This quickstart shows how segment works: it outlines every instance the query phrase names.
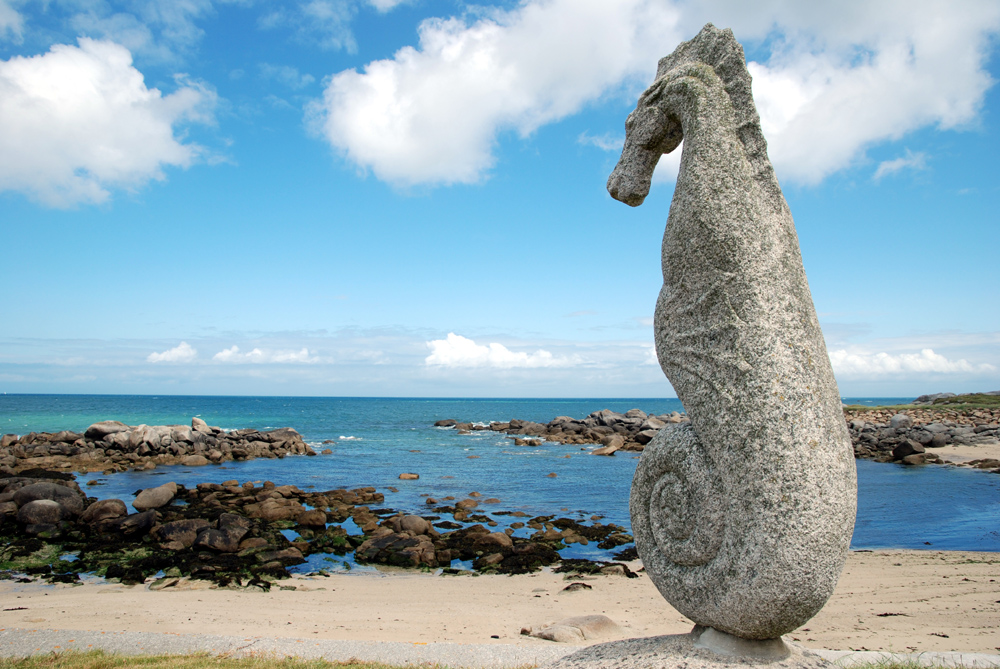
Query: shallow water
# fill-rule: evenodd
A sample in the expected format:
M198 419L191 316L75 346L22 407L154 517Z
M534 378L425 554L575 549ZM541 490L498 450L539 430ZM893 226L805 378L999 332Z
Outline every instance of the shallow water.
M517 418L547 422L559 414L580 417L604 408L623 412L633 407L658 414L682 409L677 399L468 400L428 399L184 397L0 395L0 432L82 430L97 420L117 419L130 424L188 423L193 415L226 429L295 427L316 450L331 448L333 455L264 460L199 467L160 467L153 471L81 476L79 481L98 480L102 485L85 488L90 495L131 500L135 491L172 480L190 487L200 482L271 481L317 490L374 486L386 495L384 507L427 514L424 496L463 498L473 491L501 499L501 504L480 506L480 511L523 511L533 516L554 514L581 519L596 515L629 529L628 492L638 457L625 452L612 457L593 457L581 446L549 444L539 447L517 447L504 435L485 431L460 436L453 430L432 427L434 421L445 418L484 422ZM1000 551L1000 476L977 470L936 466L912 467L858 460L859 509L852 547ZM574 545L565 554L569 557L608 557L604 550ZM904 398L850 398L851 403L899 404ZM402 471L421 474L418 481L399 481ZM496 515L501 528L514 518Z

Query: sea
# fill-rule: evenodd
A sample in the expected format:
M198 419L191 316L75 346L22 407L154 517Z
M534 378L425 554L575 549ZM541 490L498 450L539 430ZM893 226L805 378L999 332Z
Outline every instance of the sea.
M315 457L293 456L194 467L174 466L109 475L81 474L76 477L89 495L131 501L137 491L171 480L191 487L201 482L270 481L316 491L373 486L386 495L382 507L427 515L426 497L463 499L472 491L501 502L479 507L483 512L522 511L532 516L551 515L618 524L630 530L628 506L630 484L638 459L637 454L620 452L613 457L594 457L585 446L547 443L540 447L517 446L506 434L483 431L465 435L432 425L442 419L487 423L515 418L545 423L560 415L581 418L604 408L622 412L635 408L658 414L684 410L678 399L461 399L75 395L32 395L0 394L0 433L26 434L31 431L85 430L91 423L115 419L131 425L189 424L193 416L225 429L294 427L317 452L328 448L332 453ZM858 460L858 513L851 545L853 549L901 548L1000 552L1000 476L980 470L950 466L912 467ZM576 544L563 551L564 557L611 559L605 550ZM913 398L844 398L845 403L874 406L907 403ZM501 530L517 517L493 515ZM357 568L348 557L333 566L343 569ZM418 473L419 480L398 480L403 472ZM299 571L331 566L307 564Z

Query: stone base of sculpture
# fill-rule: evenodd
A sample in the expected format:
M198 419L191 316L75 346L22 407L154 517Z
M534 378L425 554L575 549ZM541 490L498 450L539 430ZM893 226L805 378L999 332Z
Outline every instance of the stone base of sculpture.
M765 666L769 669L810 669L831 668L835 665L799 645L778 639L762 640L748 640L697 625L689 634L629 639L591 646L547 665L543 669L661 669L675 668L694 669L718 669L745 666Z

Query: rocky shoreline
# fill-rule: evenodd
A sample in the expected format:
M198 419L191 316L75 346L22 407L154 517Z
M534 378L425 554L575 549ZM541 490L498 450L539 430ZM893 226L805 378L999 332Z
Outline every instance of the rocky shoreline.
M1000 443L1000 409L957 409L915 404L912 409L889 411L875 407L868 409L846 408L844 413L854 448L855 458L885 462L899 462L906 465L939 464L943 462L931 449L957 444L974 446ZM458 435L481 431L491 431L510 435L517 446L540 446L545 442L601 446L591 451L593 455L612 456L618 451L641 452L659 429L668 424L686 422L689 418L677 412L663 415L647 414L638 408L622 413L607 410L597 411L580 420L562 415L545 424L515 419L505 422L475 423L445 418L434 423L435 427L453 429ZM985 458L961 464L1000 472L1000 460Z
M225 431L194 417L191 425L129 426L117 421L104 421L93 424L83 434L65 430L56 433L34 432L25 435L5 434L0 438L0 469L6 468L14 472L32 469L41 469L53 471L100 472L108 474L130 470L149 469L164 465L198 466L229 461L240 461L258 458L282 458L288 455L316 455L296 430L289 428L261 431L250 429Z
M270 588L271 583L289 576L288 568L305 563L310 555L353 555L356 563L460 572L450 567L458 559L477 572L528 573L549 565L562 572L632 574L623 562L564 559L559 553L569 545L593 543L606 552L626 547L610 556L619 561L635 560L632 536L621 526L549 516L529 517L521 511L492 510L501 502L471 491L466 498L426 498L427 512L416 515L385 507L385 494L371 487L311 492L270 482L201 483L192 489L172 482L137 492L131 514L124 500L88 497L74 479L73 472L115 472L176 464L192 466L235 460L316 454L294 429L222 431L195 418L190 426L129 426L113 421L97 422L83 433L63 432L2 436L0 455L0 578L35 576L57 582L78 582L81 572L133 584L153 580L150 588L172 587L184 579L209 580L218 586ZM933 449L956 443L971 446L997 444L1000 409L962 409L916 406L904 409L844 409L856 457L912 465L941 463ZM434 425L458 435L487 430L504 434L521 446L541 446L545 441L596 446L591 453L611 457L618 451L641 451L660 428L688 420L680 413L653 415L635 409L622 413L603 409L579 420L562 415L545 424L514 419L506 422L472 423L445 418ZM986 458L964 464L1000 473L1000 461ZM530 536L514 536L523 527Z
M253 482L201 483L190 489L172 482L137 492L130 514L124 500L88 497L68 470L113 472L126 468L146 469L157 464L195 465L232 459L315 454L290 427L263 433L244 429L226 433L195 420L190 430L177 430L177 426L132 428L111 422L94 424L83 435L36 433L4 442L0 475L0 577L37 576L56 582L77 583L81 572L137 584L156 577L150 588L172 587L185 578L209 580L220 586L269 588L272 582L289 576L288 567L302 564L313 554L344 556L353 552L356 563L460 572L450 567L455 560L470 563L473 571L511 574L528 573L553 564L557 572L633 574L620 562L563 559L558 552L575 543L594 543L607 552L634 541L622 526L600 523L595 515L589 524L554 516L530 517L521 511L483 510L501 502L472 492L465 498L426 499L427 514L417 515L381 507L386 496L372 487L306 492L293 485ZM171 442L152 444L149 435L169 435ZM497 517L515 518L502 532ZM523 527L533 532L527 537L513 535ZM68 452L54 452L62 444L71 444Z

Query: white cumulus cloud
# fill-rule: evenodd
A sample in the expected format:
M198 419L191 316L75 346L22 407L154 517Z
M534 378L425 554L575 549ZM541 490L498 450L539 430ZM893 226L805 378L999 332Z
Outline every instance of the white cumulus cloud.
M305 348L298 350L269 350L254 347L250 352L242 353L236 344L228 349L224 349L213 355L213 360L221 362L246 363L274 363L278 364L285 363L307 363L317 361L310 357L309 349Z
M353 163L394 184L477 182L485 177L494 162L493 150L500 132L512 129L523 135L576 112L630 82L649 83L657 61L710 20L720 27L732 27L738 39L759 48L749 66L771 158L781 178L810 184L864 159L866 148L923 127L956 128L975 121L992 80L986 67L1000 23L1000 4L992 0L967 0L960 11L944 0L829 0L805 3L795 0L709 0L699 3L659 0L526 0L510 11L481 10L467 18L435 18L421 23L418 44L400 49L393 58L370 62L360 71L347 69L332 76L323 99L311 109L311 121L331 145ZM664 179L672 176L672 166L662 171Z
M829 356L835 373L846 378L876 378L901 375L934 373L941 374L988 374L996 371L996 367L987 363L973 364L964 359L952 360L926 347L918 353L906 353L892 354L885 352L872 353L854 352L844 349L830 351Z
M165 362L189 362L194 360L197 355L197 351L186 342L182 341L178 346L159 353L154 352L147 356L147 361L152 363Z
M189 167L203 151L198 145L178 139L177 126L185 121L210 122L216 95L202 85L178 79L179 88L168 96L145 86L142 73L133 67L130 51L116 43L80 38L79 46L54 45L48 53L31 57L16 57L0 62L0 186L0 190L20 191L50 206L67 207L82 203L99 203L108 199L111 188L135 188L153 179L163 180L165 166Z
M471 22L460 18L425 20L419 27L419 48L404 47L391 59L372 61L362 71L346 70L331 77L322 103L313 107L313 121L331 145L358 165L372 170L380 179L398 184L477 182L493 164L492 150L497 132L510 127L525 136L544 124L563 118L640 71L648 74L655 71L655 59L649 56L680 36L674 28L678 12L640 0L553 0L526 2L511 11L493 10Z
M561 367L573 364L568 359L554 356L548 351L540 349L532 353L511 351L502 344L492 343L485 345L478 344L473 340L450 332L445 339L429 341L427 345L433 352L424 360L427 366L462 367L525 368Z

